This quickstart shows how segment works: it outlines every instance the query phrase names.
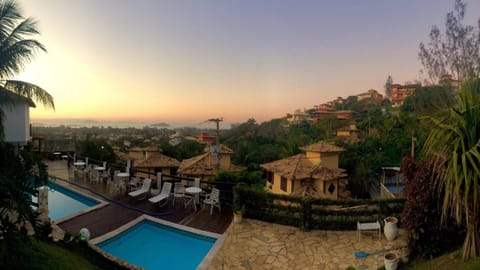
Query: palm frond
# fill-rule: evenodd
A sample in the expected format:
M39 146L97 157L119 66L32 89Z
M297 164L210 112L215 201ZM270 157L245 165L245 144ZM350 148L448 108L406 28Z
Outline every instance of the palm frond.
M41 103L44 107L49 108L55 109L54 102L54 98L46 91L40 87L36 85L27 82L14 80L7 80L4 85L5 89L24 97L26 97L36 102Z
M14 28L17 22L23 18L21 15L19 8L15 2L13 1L2 1L2 3L0 3L0 41L4 40L9 34L12 28Z
M32 18L23 18L20 13L17 5L11 1L6 1L1 3L0 4L0 77L5 79L15 75L23 69L25 65L31 61L38 51L46 51L45 47L37 40L25 38L27 37L39 34L36 21Z
M424 145L423 154L426 159L434 158L440 161L436 169L439 177L435 179L437 185L444 194L442 209L442 222L451 214L459 224L465 219L467 227L467 235L464 246L464 258L477 254L479 247L479 235L476 229L478 225L480 206L479 196L480 188L480 116L480 85L477 81L463 84L457 103L442 120L433 118L434 128L429 135Z

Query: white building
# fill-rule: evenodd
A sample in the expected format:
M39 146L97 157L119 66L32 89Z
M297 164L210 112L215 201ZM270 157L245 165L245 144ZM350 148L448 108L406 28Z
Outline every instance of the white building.
M20 145L25 145L31 140L30 125L30 120L29 107L35 107L34 103L31 99L12 93L7 93L7 95L10 95L13 102L13 104L3 105L1 108L4 114L3 120L4 134L4 141L10 143Z

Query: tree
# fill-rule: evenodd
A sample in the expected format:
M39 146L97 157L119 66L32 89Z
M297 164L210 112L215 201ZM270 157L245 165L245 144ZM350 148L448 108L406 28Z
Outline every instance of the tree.
M467 232L463 247L463 259L478 256L480 247L479 225L480 219L480 132L480 80L474 80L462 85L460 96L456 105L449 109L443 118L430 118L435 125L424 144L423 154L425 158L434 160L436 165L431 168L440 174L436 179L437 184L444 194L442 209L442 222L452 213L456 221L459 225L465 219Z
M460 0L455 1L454 11L447 13L445 34L441 34L440 30L437 26L433 26L430 33L430 41L427 45L420 43L420 49L419 58L425 70L421 71L425 74L433 85L440 82L442 77L449 76L453 79L464 81L469 79L478 77L480 70L480 28L462 24L464 18L467 5Z
M436 113L441 112L451 107L455 100L456 96L455 92L451 85L435 85L431 86L417 87L413 95L407 97L402 105L401 110L407 112L413 112L416 116L428 115L432 115Z
M103 140L91 140L88 135L86 141L81 141L78 146L78 151L81 156L88 157L97 160L101 161L105 161L109 163L114 163L117 161L117 157L113 149L107 141Z
M18 99L12 93L28 98L41 103L48 108L54 108L54 103L53 98L48 92L37 86L29 83L16 80L10 80L8 79L17 74L22 70L26 63L30 62L37 51L46 51L45 47L36 40L27 38L40 33L37 29L36 22L31 18L25 18L21 15L21 11L14 1L2 1L0 4L0 132L0 140L3 140L3 117L4 113L2 107L14 106Z
M391 97L391 93L393 82L393 80L391 76L389 75L387 78L385 85L384 84L385 92L386 96L389 98Z
M48 107L55 108L52 96L39 87L29 83L8 79L20 72L24 65L30 61L38 50L45 50L44 46L37 41L28 37L39 33L35 21L31 18L24 18L15 2L11 1L1 1L0 6L0 199L0 248L0 261L14 261L20 263L15 267L20 267L26 258L19 259L19 253L28 241L25 225L27 221L36 229L35 214L32 209L31 195L37 194L31 179L39 174L42 180L46 180L46 172L40 161L33 156L31 152L25 151L20 151L12 145L3 141L4 128L3 123L3 109L14 105L19 101L19 97L23 97L37 101Z

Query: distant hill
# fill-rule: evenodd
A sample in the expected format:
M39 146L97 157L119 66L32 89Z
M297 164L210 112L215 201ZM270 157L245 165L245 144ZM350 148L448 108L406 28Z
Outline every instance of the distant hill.
M152 124L149 126L156 127L169 127L171 126L167 123L161 122L159 123Z

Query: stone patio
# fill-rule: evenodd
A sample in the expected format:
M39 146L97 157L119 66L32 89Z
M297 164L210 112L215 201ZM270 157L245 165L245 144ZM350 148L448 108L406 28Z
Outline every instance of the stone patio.
M349 265L359 269L377 269L383 265L383 256L388 250L395 253L407 244L405 232L400 229L399 236L393 241L387 241L383 234L380 240L377 234L363 234L359 243L357 231L326 231L316 230L308 232L304 232L297 228L248 219L244 219L242 223L232 223L225 233L225 242L214 258L208 269L210 270L231 269L306 269L345 270ZM370 254L367 258L358 259L353 255L357 251L364 251Z
M354 266L357 270L364 269L377 269L383 265L383 255L388 251L396 253L407 244L406 235L403 230L399 230L399 235L395 241L387 241L382 232L381 239L374 233L363 233L359 243L357 231L333 231L313 230L309 232L305 232L295 227L281 225L250 219L244 219L242 223L231 223L225 233L225 242L213 259L208 270L243 269L307 269L344 270L349 266ZM49 174L69 179L68 171L65 164L51 162L49 166ZM367 258L358 259L353 255L357 251L364 251L370 254ZM62 235L60 234L55 237L61 239ZM211 218L208 212L207 217Z

